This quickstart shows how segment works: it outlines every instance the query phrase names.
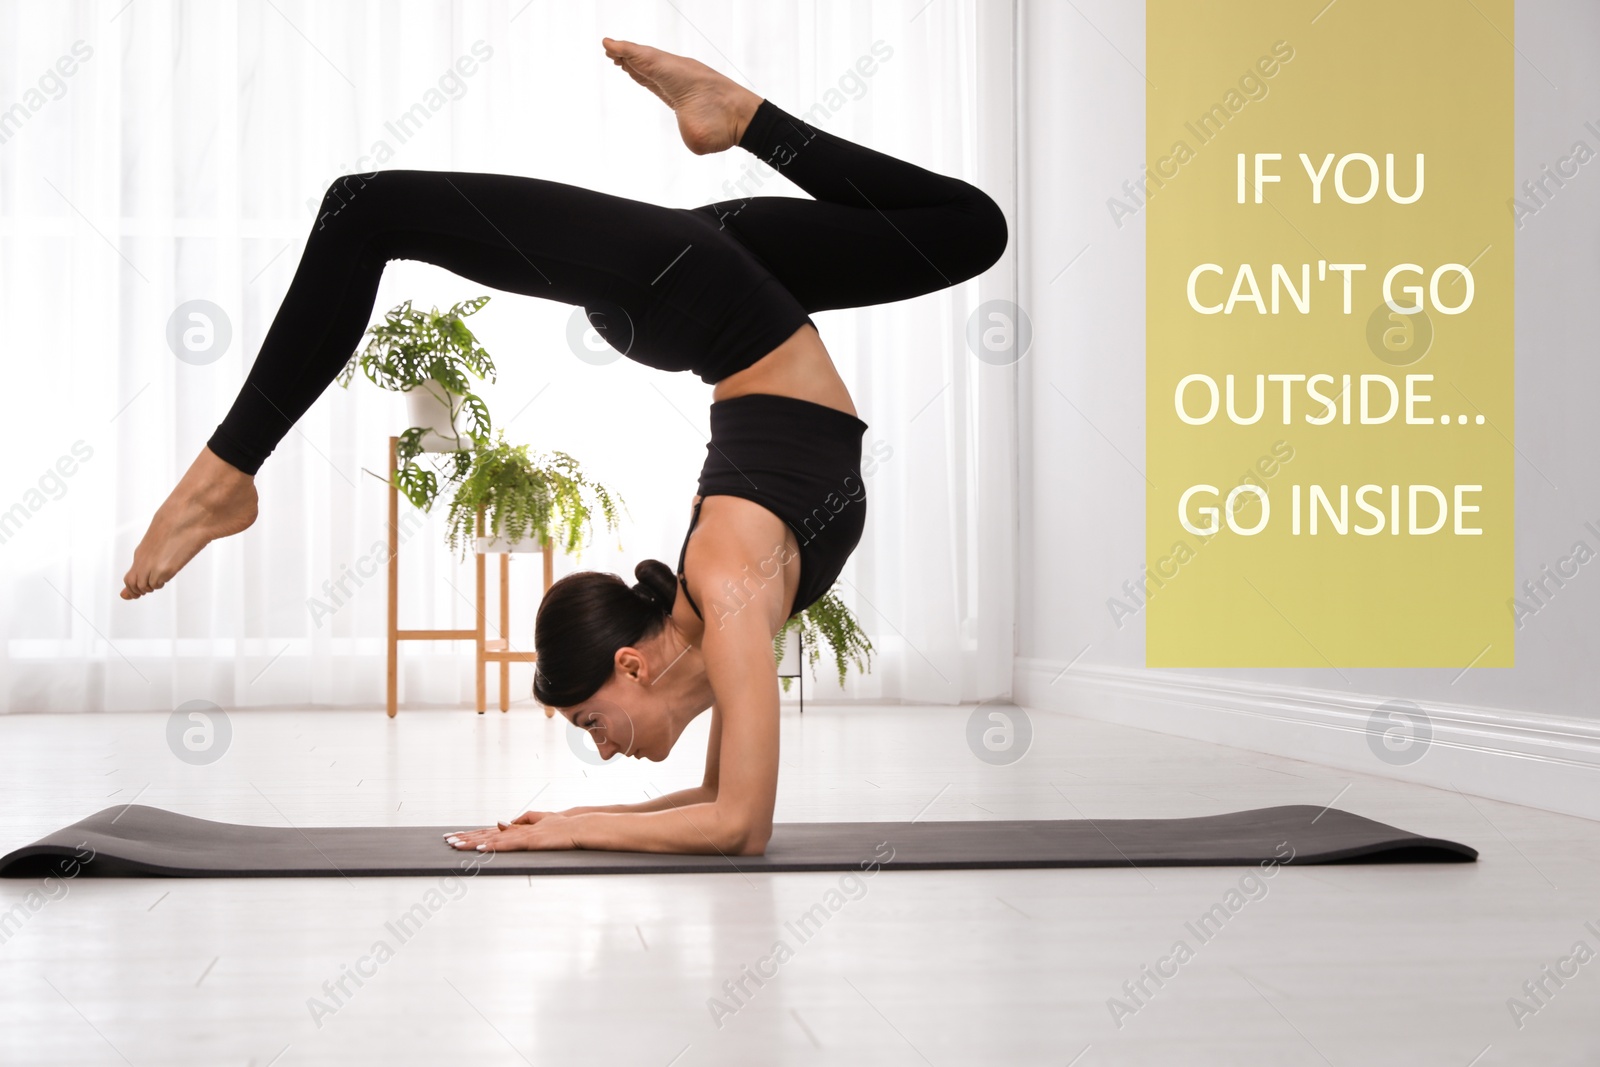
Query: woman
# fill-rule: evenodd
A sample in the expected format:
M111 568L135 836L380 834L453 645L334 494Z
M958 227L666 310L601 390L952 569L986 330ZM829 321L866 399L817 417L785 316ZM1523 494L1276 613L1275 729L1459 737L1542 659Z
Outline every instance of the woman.
M755 197L675 210L543 180L508 175L397 170L341 177L329 190L290 287L235 404L154 519L137 550L121 595L130 600L161 587L210 540L246 529L257 515L253 476L270 452L343 367L369 322L384 265L393 258L428 261L490 287L582 305L609 343L640 363L666 370L691 370L713 386L710 445L676 572L652 559L636 567L636 585L596 571L572 574L552 585L537 614L535 696L593 734L601 753L660 760L698 713L713 711L704 784L639 804L526 813L509 824L446 836L454 848L482 850L580 848L692 853L761 854L770 835L778 769L778 687L771 641L782 625L829 590L861 536L866 511L859 462L865 427L810 318L811 312L907 299L967 280L994 264L1008 243L1005 218L991 199L973 187L821 132L696 61L606 37L606 56L673 108L684 142L696 155L742 147L816 198Z

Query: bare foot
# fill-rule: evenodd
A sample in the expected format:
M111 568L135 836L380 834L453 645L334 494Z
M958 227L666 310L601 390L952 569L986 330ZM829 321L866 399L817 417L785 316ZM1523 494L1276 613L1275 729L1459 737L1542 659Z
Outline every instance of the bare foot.
M252 477L229 464L205 447L159 510L135 551L133 563L124 578L125 588L118 595L130 601L162 587L210 541L241 532L253 524L257 516L257 496Z
M762 98L718 72L695 60L631 42L602 38L606 55L640 84L650 89L675 112L681 135L687 147L696 154L712 154L736 146Z

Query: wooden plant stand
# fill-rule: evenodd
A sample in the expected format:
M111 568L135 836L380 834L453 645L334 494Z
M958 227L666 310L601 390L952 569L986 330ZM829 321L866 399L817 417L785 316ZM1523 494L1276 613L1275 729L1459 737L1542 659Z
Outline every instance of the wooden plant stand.
M475 644L476 711L484 715L486 708L487 673L490 662L499 664L499 707L502 712L509 711L510 664L514 662L535 662L535 651L515 651L510 647L509 553L486 553L475 550L475 626L470 629L400 629L398 625L398 531L400 494L395 484L398 467L398 436L389 439L387 667L386 713L391 719L397 715L399 641L412 640L472 640ZM486 555L499 555L499 639L490 640L486 636ZM542 544L543 589L548 592L553 580L553 549L548 540ZM478 511L476 529L482 530L483 512ZM546 706L545 715L552 718L555 709Z

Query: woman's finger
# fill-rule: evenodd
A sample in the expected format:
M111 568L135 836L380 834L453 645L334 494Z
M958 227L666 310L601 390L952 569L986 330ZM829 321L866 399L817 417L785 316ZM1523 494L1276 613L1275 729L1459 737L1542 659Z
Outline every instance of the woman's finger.
M454 849L468 851L508 851L547 848L573 848L570 842L549 842L544 840L535 828L537 822L531 818L528 823L522 823L523 816L513 823L500 822L493 828L457 832L445 835L445 843ZM526 813L542 820L549 813Z

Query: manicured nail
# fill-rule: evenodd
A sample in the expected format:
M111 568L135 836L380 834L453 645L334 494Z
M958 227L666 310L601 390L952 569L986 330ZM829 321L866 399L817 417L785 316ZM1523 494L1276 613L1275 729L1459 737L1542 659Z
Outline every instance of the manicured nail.
M480 844L476 847L478 851L487 851L487 844Z

